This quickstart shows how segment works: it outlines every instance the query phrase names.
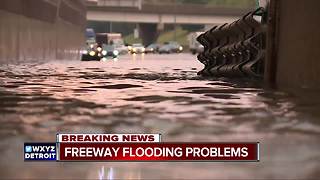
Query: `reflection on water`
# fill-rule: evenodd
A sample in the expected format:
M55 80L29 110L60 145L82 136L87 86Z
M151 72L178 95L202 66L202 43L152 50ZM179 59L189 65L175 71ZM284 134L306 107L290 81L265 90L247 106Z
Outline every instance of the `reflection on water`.
M281 92L265 90L258 84L241 81L234 82L223 79L206 79L196 76L197 71L202 68L193 56L185 54L173 55L137 55L123 56L117 60L108 60L100 62L56 61L45 63L25 63L14 65L1 65L0 70L0 134L2 138L0 149L0 176L7 178L34 178L41 179L45 177L63 179L167 179L171 178L198 179L255 179L259 178L268 179L305 179L319 177L320 161L319 145L320 129L319 94L306 92L301 98ZM23 163L22 146L24 141L55 141L55 132L136 133L163 133L163 141L261 141L261 162L257 163L90 163Z
M113 167L108 168L107 173L107 175L105 175L105 168L106 167L102 166L99 172L99 180L106 180L104 179L111 180L118 178L114 176L114 171ZM137 179L136 177L135 179Z

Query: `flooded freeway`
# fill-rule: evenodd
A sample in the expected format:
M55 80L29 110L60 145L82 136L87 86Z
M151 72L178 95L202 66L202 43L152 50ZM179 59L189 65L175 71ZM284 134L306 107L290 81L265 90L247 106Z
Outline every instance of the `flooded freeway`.
M197 76L197 72L203 68L194 56L187 54L165 55L148 55L125 55L116 60L108 60L104 62L57 61L25 63L5 65L0 66L0 153L0 177L12 179L42 179L46 178L57 179L191 179L315 179L320 176L320 113L319 92L305 92L302 96L266 89L259 84L245 81L230 81L226 79L205 79ZM23 162L23 143L33 141L55 141L56 132L101 133L162 133L162 141L180 141L211 142L232 141L236 142L257 141L261 143L260 147L261 162L244 162L168 163L112 163L106 162L92 163Z

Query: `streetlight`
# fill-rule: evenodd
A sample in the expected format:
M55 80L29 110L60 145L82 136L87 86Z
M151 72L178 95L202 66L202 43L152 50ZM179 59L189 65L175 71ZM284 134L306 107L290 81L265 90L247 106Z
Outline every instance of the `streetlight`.
M176 33L177 29L176 16L176 2L178 1L174 0L174 41L176 41Z

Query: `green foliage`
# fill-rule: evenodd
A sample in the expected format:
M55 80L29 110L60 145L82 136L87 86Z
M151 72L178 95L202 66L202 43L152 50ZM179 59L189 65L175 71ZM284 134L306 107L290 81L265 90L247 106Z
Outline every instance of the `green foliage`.
M180 44L184 46L184 45L188 45L188 43L187 36L189 32L188 31L183 29L180 27L178 27L175 33L174 30L168 31L163 33L158 37L157 42L158 43L162 43L166 42L171 41L176 41ZM174 37L176 33L176 40L174 38Z
M256 0L208 0L208 5L218 6L231 7L237 7L246 8L255 7L256 5Z
M133 32L132 34L130 34L124 37L124 42L129 44L138 43L142 43L142 39L140 38L134 38Z
M182 3L197 4L208 4L208 1L210 0L177 0L177 2Z
M228 7L245 8L251 8L256 6L256 0L176 0L176 3L180 3L197 4L201 4L205 5L206 4L210 6ZM168 2L170 2L169 0Z
M189 31L185 30L180 27L178 27L176 31L176 40L174 38L175 35L174 30L167 31L160 34L156 42L158 43L162 43L170 41L177 41L180 44L184 46L188 45L187 34L188 36ZM142 39L140 38L134 38L134 36L135 35L131 34L124 37L124 42L129 44L138 43L142 43Z

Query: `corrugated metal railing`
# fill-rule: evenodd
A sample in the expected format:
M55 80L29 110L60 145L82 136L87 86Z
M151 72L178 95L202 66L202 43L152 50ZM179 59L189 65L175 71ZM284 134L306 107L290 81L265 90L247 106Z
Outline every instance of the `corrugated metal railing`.
M208 31L200 35L197 39L204 47L204 52L198 55L198 60L205 65L204 69L198 73L199 75L221 77L249 77L262 78L264 71L265 45L265 32L262 24L260 20L257 20L257 17L263 17L264 11L263 7L248 13L238 20L232 23L213 27Z

